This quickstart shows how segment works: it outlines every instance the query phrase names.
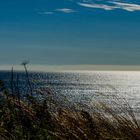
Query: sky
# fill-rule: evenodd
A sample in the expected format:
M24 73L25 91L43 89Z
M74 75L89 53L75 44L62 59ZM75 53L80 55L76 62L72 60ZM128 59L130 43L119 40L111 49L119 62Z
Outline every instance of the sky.
M25 60L30 60L31 64L42 65L133 65L140 66L140 0L1 0L0 3L0 65L19 64Z

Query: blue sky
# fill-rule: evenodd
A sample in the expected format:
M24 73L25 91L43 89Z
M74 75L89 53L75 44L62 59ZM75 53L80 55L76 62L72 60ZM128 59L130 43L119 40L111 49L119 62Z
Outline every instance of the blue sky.
M140 65L140 1L136 0L5 0L0 2L0 64L18 64L22 61L26 59L30 60L32 64L55 65L125 65Z

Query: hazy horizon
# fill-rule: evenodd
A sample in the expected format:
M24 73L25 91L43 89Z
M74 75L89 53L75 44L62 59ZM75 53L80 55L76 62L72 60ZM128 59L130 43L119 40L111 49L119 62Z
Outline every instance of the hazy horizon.
M73 71L140 71L140 66L124 65L126 66L120 65L32 65L32 64L27 66L28 70L33 71L51 72L57 72L70 71L68 72ZM10 71L13 66L14 70L24 70L24 67L21 65L0 65L0 70L6 70Z

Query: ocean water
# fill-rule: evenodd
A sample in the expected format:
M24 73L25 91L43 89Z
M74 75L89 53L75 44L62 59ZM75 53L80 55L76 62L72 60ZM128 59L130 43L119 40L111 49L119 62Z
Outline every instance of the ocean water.
M105 102L112 103L118 101L118 104L124 103L124 100L129 103L131 107L135 109L135 111L139 113L140 109L140 72L134 72L136 71L131 72L125 71L90 71L84 72L80 71L78 72L63 72L47 73L35 72L31 72L29 73L31 80L34 84L35 82L35 87L42 88L42 87L51 88L57 97L61 96L65 96L69 102L82 104L93 107L92 106L92 104L99 101L100 102ZM24 72L15 72L14 75L14 79L16 83L16 76L18 73L19 77L20 89L26 88L26 80ZM4 80L5 84L10 87L10 81L11 73L7 71L1 71L0 74L0 79Z

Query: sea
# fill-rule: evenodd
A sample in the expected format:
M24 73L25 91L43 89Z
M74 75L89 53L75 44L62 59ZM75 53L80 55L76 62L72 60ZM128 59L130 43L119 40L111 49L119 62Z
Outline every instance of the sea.
M123 107L124 106L129 104L129 108L130 106L136 113L140 113L140 72L136 71L71 71L67 72L29 72L29 76L30 80L32 83L32 88L38 89L47 88L51 89L55 94L56 98L60 99L65 105L65 103L69 105L76 104L86 109L92 110L93 109L95 104L102 103L106 103L113 106L116 104ZM14 71L13 79L16 87L17 79L18 81L20 91L24 91L28 90L26 84L27 84L27 80L25 74L25 72L20 71L16 71L15 73ZM10 87L11 79L11 72L7 71L0 71L0 80L4 81L4 82L8 89ZM61 100L63 97L64 102Z

